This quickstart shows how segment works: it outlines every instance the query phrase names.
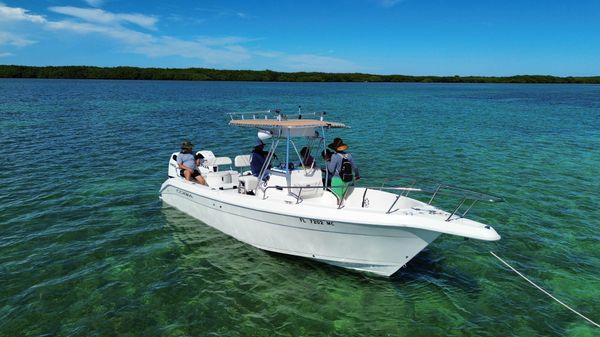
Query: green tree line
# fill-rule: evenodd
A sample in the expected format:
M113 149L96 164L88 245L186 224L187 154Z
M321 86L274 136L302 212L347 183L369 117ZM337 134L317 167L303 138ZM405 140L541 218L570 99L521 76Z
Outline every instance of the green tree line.
M360 73L282 72L267 70L223 70L203 68L155 68L121 67L69 66L52 66L40 67L13 65L0 65L0 78L35 78L58 79L105 79L128 80L169 80L210 81L258 81L281 82L410 82L433 83L569 83L600 84L600 76L580 77L560 77L544 75L520 75L504 77L472 76L418 76L396 75L379 75Z

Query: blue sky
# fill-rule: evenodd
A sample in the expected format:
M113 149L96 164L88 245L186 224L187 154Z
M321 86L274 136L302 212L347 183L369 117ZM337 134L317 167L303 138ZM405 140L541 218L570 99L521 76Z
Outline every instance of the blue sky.
M534 1L409 0L233 1L152 0L140 1L118 0L0 0L0 64L41 65L74 65L164 67L205 67L223 69L269 69L279 71L360 72L384 74L431 75L470 75L503 76L522 74L545 74L561 76L600 76L600 1L588 0L560 1L556 0Z

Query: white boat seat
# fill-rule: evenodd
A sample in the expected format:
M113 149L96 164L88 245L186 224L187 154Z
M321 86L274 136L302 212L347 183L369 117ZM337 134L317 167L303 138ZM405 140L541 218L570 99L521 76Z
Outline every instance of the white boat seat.
M239 155L234 158L234 164L236 168L250 167L250 155Z
M201 150L196 152L196 155L201 154L204 158L206 160L211 160L215 158L215 156L213 152L209 150Z
M208 172L206 175L207 178L217 178L224 183L230 183L231 181L231 173L228 171L221 171L217 172Z
M216 157L212 151L208 150L202 150L197 152L196 151L196 155L201 154L204 158L202 161L200 170L204 175L208 172L215 172L219 171L219 165L229 165L229 169L231 169L232 160L228 157Z
M223 170L225 171L212 172L208 172L203 175L207 181L208 185L214 188L231 188L238 185L238 172L234 170Z
M238 182L239 182L238 187L238 193L242 193L246 194L249 192L254 191L257 189L259 181L257 177L250 175L245 175L247 176L243 176L239 177Z
M230 165L232 164L232 160L228 157L215 157L212 166L225 165Z
M177 161L176 161L179 154L179 152L174 152L171 156L170 161L169 159L168 176L170 178L180 177L180 170L178 167Z
M228 157L216 157L214 158L208 159L204 159L202 162L202 166L206 168L211 172L215 172L219 171L219 166L222 165L229 165L230 170L232 162L230 158Z

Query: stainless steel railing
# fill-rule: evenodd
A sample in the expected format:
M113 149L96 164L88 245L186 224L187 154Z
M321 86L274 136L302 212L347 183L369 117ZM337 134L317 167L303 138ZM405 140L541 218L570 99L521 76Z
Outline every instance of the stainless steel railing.
M263 111L245 112L230 112L226 113L230 116L231 121L237 117L241 119L267 119L275 117L276 119L285 120L289 118L296 119L301 119L305 116L318 116L320 120L323 120L323 116L324 116L328 113L324 111L310 112L302 112L300 107L298 113L284 114L281 109L272 109Z
M454 215L458 215L458 219L464 217L473 207L477 202L488 202L495 203L505 201L502 197L465 188L438 182L431 179L406 176L391 176L386 177L365 177L362 179L379 179L383 180L382 185L375 188L379 190L399 190L400 194L386 213L390 213L400 197L404 196L406 197L412 192L418 192L431 195L427 204L431 205L436 198L441 195L449 196L458 198L459 202L453 209L446 221L450 221ZM408 187L389 187L385 185L389 181L398 181L401 180L408 181ZM357 187L362 187L366 190L363 194L363 205L368 191L371 187L360 186L358 183ZM420 184L426 185L432 188L422 187L416 187ZM461 212L465 204L469 205Z
M362 197L361 207L365 207L367 196L369 190L382 190L389 191L397 195L392 203L387 210L386 215L395 212L394 207L401 197L408 197L409 193L413 192L431 195L427 204L431 205L435 199L441 196L448 196L460 199L446 220L449 221L455 216L459 218L465 217L477 202L485 202L496 203L505 201L502 197L469 189L436 182L430 179L410 177L406 176L397 176L395 177L385 177L386 181L402 179L409 179L408 187L392 186L385 186L386 182L381 185L375 186L365 186L360 183L367 179L378 179L378 177L366 177L349 185L345 191L338 205L338 209L344 207L344 202L350 191L354 188L365 188ZM302 191L308 189L327 189L327 186L270 186L262 187L263 193L263 199L266 199L267 190L274 189L281 190L288 189L288 194L296 198L296 204L303 202ZM433 188L423 188L415 187L419 182L432 184ZM298 190L297 194L292 192L292 190Z

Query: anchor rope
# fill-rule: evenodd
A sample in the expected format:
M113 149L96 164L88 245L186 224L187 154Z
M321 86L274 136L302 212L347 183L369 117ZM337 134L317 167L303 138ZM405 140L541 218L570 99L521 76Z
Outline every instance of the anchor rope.
M572 308L558 299L536 284L530 280L525 276L514 268L501 258L494 253L495 252L490 251L490 253L505 265L524 279L541 291L574 313L578 315L597 327L600 328L600 325Z

